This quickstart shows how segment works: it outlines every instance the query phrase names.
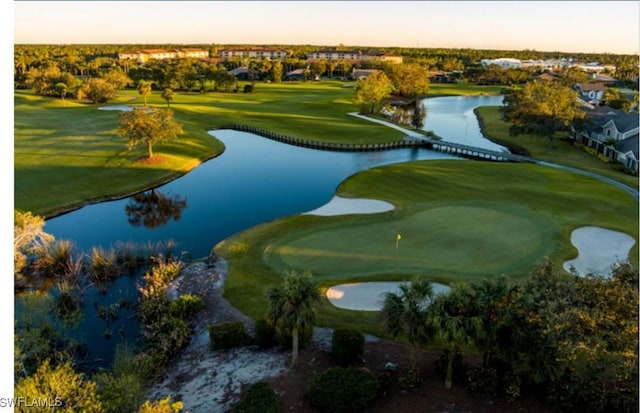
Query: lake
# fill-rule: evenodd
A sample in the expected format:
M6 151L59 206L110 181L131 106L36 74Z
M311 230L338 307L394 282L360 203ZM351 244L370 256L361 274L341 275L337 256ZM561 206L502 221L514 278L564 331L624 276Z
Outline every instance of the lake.
M217 243L233 234L261 223L285 216L302 213L320 207L332 198L336 188L345 178L359 171L386 164L427 159L461 159L450 155L423 149L401 149L389 151L356 153L323 151L292 146L272 141L247 133L228 130L217 130L210 133L225 144L224 154L202 164L184 176L157 188L154 194L147 193L134 197L90 205L46 221L44 230L59 239L72 240L79 249L86 250L99 245L107 248L119 241L143 243L173 240L179 244L179 248L192 258L206 257ZM496 150L496 145L483 137L472 109L480 105L500 105L502 97L449 97L424 100L427 111L425 130L431 130L446 140ZM175 201L174 209L168 208L167 216L147 222L134 214L147 210L159 197Z
M112 247L118 242L155 243L172 240L178 243L178 250L195 259L207 257L217 243L236 233L261 223L282 217L314 210L332 199L339 184L350 175L377 166L407 161L437 159L456 159L462 162L473 162L450 155L421 148L359 153L323 151L287 145L247 133L229 130L217 130L210 133L225 144L225 150L221 155L202 164L184 176L154 189L124 199L89 205L46 221L44 230L59 239L71 240L80 251L90 251L93 246ZM137 321L129 308L121 310L119 320L105 321L97 317L97 309L118 306L123 298L135 302L136 286L126 277L110 285L105 292L87 291L84 298L85 318L74 334L88 344L86 364L108 368L116 343L123 341L134 342L139 338ZM472 108L481 105L501 105L502 97L447 97L424 100L427 111L425 130L432 130L445 140L496 150L502 150L482 136Z

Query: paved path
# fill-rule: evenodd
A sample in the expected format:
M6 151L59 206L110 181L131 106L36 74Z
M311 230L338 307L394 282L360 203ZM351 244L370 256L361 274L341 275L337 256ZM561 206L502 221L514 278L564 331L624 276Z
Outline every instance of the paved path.
M602 175L572 167L552 163L544 161L538 160L532 158L532 162L541 165L573 172L592 177L617 187L627 192L634 197L635 200L640 202L640 196L639 191L622 183ZM425 136L421 134L401 127L390 122L376 119L353 112L348 114L350 115L387 126L403 132L408 136L414 138L424 138Z

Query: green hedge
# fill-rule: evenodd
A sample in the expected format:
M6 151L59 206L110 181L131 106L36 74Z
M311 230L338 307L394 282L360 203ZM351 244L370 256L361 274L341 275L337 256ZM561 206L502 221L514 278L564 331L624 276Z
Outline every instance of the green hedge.
M349 365L358 364L362 362L364 356L365 342L364 334L354 329L343 328L334 330L332 337L331 354L335 361L339 364L344 366Z
M307 392L311 405L320 411L324 412L339 413L352 413L364 411L369 404L374 400L378 386L377 378L370 372L361 368L349 367L332 367L312 377L308 387Z
M169 311L172 316L179 318L186 321L192 318L196 313L204 308L204 303L201 297L193 295L188 294L177 297L178 298L170 302L169 307Z
M264 382L257 382L249 387L249 388L241 400L233 409L233 413L278 413L279 409L277 396L274 390L270 388L268 384Z
M233 322L221 323L213 325L209 325L208 328L210 339L210 350L230 349L242 345L245 340L245 335L244 324L240 321L235 321Z

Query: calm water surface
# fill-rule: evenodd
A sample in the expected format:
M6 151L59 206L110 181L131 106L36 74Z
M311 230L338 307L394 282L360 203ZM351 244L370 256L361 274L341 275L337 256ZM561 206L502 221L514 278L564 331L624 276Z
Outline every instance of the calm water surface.
M179 248L194 258L206 257L218 242L237 232L270 220L315 209L331 199L337 186L347 177L357 172L381 165L422 159L459 159L449 155L422 149L405 149L381 152L349 153L321 151L286 145L246 133L226 130L210 132L225 144L225 151L221 156L206 162L184 176L156 189L156 195L179 199L187 204L165 222L152 228L141 223L131 225L127 208L142 209L140 203L131 198L91 205L46 221L44 230L59 239L72 240L79 249L86 250L99 245L107 248L119 241L143 243L171 240L178 242ZM472 109L478 105L501 105L502 97L446 97L425 100L427 116L425 129L433 131L445 140L493 149L501 148L482 137Z
M431 159L463 159L424 149L405 149L381 152L351 153L321 151L286 145L243 132L220 130L211 133L225 144L225 151L221 156L204 163L184 176L157 188L129 198L87 206L64 215L47 220L44 230L59 239L71 240L80 251L90 251L93 246L111 247L118 242L131 241L142 244L173 240L192 258L206 257L217 243L235 233L270 220L315 209L331 200L338 185L350 175L376 166L408 161ZM135 286L127 276L108 286L108 291L89 290L84 297L85 317L73 334L87 345L88 356L81 364L91 367L109 367L116 343L124 341L135 344L139 338L139 328L132 310L121 308L123 298L135 303L137 293ZM495 145L483 138L472 110L477 105L499 105L502 98L439 98L426 100L427 116L425 129L430 130L449 141L493 149ZM120 308L118 320L106 322L97 317L98 308L113 306ZM156 219L148 219L159 209L165 213L155 215Z

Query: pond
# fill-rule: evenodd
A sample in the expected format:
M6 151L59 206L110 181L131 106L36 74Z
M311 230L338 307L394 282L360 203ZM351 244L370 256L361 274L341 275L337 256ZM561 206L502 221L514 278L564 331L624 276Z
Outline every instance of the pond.
M204 163L186 175L156 189L130 198L90 205L46 221L44 230L59 239L71 239L80 250L102 245L105 249L119 241L143 243L173 240L194 259L207 256L215 244L235 233L269 220L318 208L331 199L337 186L347 177L357 172L380 165L423 159L460 159L449 155L423 149L403 149L381 152L347 153L315 150L282 144L246 133L227 130L210 132L225 144L225 152L219 157ZM482 136L472 109L480 105L498 105L503 98L482 96L425 99L427 114L425 130L431 129L445 140L495 149L494 144ZM155 216L140 217L141 213L155 205ZM165 206L164 216L157 205Z
M90 205L46 221L44 230L59 239L71 240L80 251L88 251L97 246L108 248L120 242L132 242L140 244L158 243L173 239L187 258L199 259L208 256L217 243L236 233L261 223L285 216L312 211L328 203L333 197L337 186L347 177L360 171L382 165L416 160L437 159L457 159L464 163L469 161L446 154L424 149L400 149L388 151L355 153L323 151L292 146L272 141L247 133L228 130L217 130L210 133L224 143L226 151L220 156L204 163L182 177L159 187L128 198ZM438 98L426 100L427 116L425 129L431 129L446 140L495 149L492 143L482 137L477 121L472 111L477 105L500 105L501 97L472 97L468 98ZM101 358L108 366L108 354L123 337L131 337L130 331L135 328L135 319L130 319L127 326L117 325L113 331L123 333L104 338L105 322L95 318L95 310L87 313L82 328L88 339L90 358ZM117 303L119 292L123 287L120 283L110 288L107 295L111 302L98 305L110 305ZM85 306L94 305L95 299L85 297Z

